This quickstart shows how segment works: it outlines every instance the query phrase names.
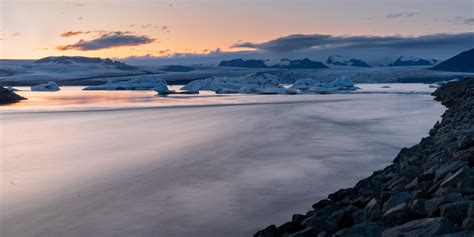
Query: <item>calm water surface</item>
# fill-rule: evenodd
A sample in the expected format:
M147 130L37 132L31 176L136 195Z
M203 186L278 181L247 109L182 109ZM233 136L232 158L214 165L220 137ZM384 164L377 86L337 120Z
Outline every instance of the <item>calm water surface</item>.
M360 85L364 92L383 92L376 94L303 95L292 96L224 95L206 94L160 97L149 91L126 92L80 91L80 87L66 87L57 93L20 91L21 95L28 97L28 101L0 108L0 143L1 147L0 236L250 236L259 229L273 223L280 224L290 219L292 214L309 210L313 202L340 188L354 185L356 181L389 164L402 147L416 144L440 117L445 109L428 94L399 94L413 91L426 93L432 90L421 84L391 84L391 89L380 89L381 84L373 85Z

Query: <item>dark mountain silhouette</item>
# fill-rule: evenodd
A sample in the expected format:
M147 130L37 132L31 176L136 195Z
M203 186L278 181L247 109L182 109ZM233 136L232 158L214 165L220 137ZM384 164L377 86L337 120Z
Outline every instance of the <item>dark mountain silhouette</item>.
M442 62L431 68L433 70L443 71L462 72L474 72L474 48L469 50L468 50L461 53L447 60Z
M233 67L252 68L265 68L269 67L262 61L264 60L257 60L253 59L247 60L239 59L235 59L233 60L225 61L221 61L219 65L221 67Z
M51 64L67 65L80 64L91 64L102 65L115 66L117 69L122 70L132 70L136 69L136 67L128 65L124 63L117 61L112 60L108 58L103 59L101 58L94 58L78 56L60 56L56 57L46 57L35 61L35 63L42 64L48 63Z
M400 56L397 60L387 66L395 67L398 66L427 66L436 64L438 61L435 59L430 59L432 60L419 58L412 57L408 57Z

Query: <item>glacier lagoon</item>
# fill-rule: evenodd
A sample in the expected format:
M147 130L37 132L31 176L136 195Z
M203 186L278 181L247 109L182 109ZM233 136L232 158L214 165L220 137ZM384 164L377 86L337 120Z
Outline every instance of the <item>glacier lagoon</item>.
M281 223L294 213L306 211L313 202L342 187L353 186L355 182L390 163L402 147L416 144L440 117L445 109L428 94L432 89L422 84L387 84L391 88L381 88L384 84L359 84L362 89L358 94L307 95L216 95L209 93L160 97L151 91L80 91L80 87L64 87L58 92L39 92L19 91L28 101L1 108L1 215L1 236L62 236L66 235L87 236L91 234L103 236L249 236L262 227L272 223Z

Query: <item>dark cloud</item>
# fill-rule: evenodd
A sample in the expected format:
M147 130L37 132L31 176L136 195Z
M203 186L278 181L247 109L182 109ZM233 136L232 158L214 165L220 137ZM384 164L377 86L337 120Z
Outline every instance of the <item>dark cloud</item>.
M447 34L437 34L418 36L410 36L406 37L402 36L346 36L321 35L319 34L307 35L301 34L291 35L260 43L252 43L250 42L238 43L232 46L234 48L251 48L266 52L292 52L310 49L321 49L347 47L355 47L362 48L366 47L396 48L406 49L411 48L419 48L446 45L474 45L474 33Z
M416 15L418 15L418 13L414 12L402 12L398 13L393 13L387 14L384 18L390 19L399 18L407 18L412 17Z
M452 20L450 21L457 24L474 25L474 18L468 18L459 16L457 17L456 17Z
M65 32L60 35L62 37L69 37L78 35L87 34L87 32L79 31L67 31L69 32Z
M79 50L83 51L96 50L119 47L128 46L136 46L150 43L156 40L152 39L146 36L140 35L139 36L130 34L129 32L114 32L112 33L108 33L104 34L97 38L90 40L86 40L82 39L78 42L70 45L58 46L57 49L62 50Z
M12 34L12 36L17 37L17 36L21 36L21 33L19 32L15 32L17 33Z

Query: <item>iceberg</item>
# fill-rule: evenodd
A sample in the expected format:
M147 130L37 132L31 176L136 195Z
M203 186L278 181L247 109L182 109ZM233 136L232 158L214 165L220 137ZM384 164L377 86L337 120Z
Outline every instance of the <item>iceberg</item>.
M380 87L385 89L389 88L392 88L390 86L386 85Z
M167 86L167 81L162 78L158 76L154 75L150 75L146 76L133 76L130 80L114 82L112 80L108 80L105 84L101 85L91 86L84 87L83 90L151 90L160 87Z
M346 76L342 76L333 81L329 83L321 84L317 84L311 87L307 90L308 92L319 93L334 93L344 91L353 91L359 89L358 87L355 87L353 82L350 77Z
M304 90L302 91L309 89L309 88L314 86L318 84L320 84L320 82L314 79L308 78L310 79L300 79L294 82L294 84L289 88L300 90Z
M353 81L347 76L340 77L329 83L321 83L314 79L309 78L296 80L292 86L288 88L284 88L281 84L279 78L268 73L254 73L238 77L215 77L193 81L181 88L181 90L190 91L208 90L213 91L218 94L228 94L232 93L247 94L297 94L301 92L326 93L335 93L339 91L352 91L360 88L355 87Z
M31 91L59 91L60 89L59 85L57 83L53 81L49 81L48 83L36 85L37 86L31 86Z
M235 93L248 94L285 94L287 89L280 86L280 82L277 76L266 73L253 73L244 76L234 77L213 77L205 79L197 80L191 82L180 89L182 90L191 91L208 90L216 92L214 93L223 94Z

